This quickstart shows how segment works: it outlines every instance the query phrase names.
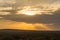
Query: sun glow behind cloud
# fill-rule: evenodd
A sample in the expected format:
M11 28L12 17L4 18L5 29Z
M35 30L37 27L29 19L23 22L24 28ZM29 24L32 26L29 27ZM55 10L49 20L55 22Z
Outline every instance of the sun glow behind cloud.
M39 12L37 8L33 8L30 6L24 6L22 10L17 12L19 13L18 14L22 13L20 14L31 15L35 15L39 13L40 11Z
M40 5L27 6L22 7L22 10L18 11L17 15L18 14L22 14L29 15L38 15L36 14L40 15L44 14L53 15L53 11L54 12L59 8L60 8L57 3L57 6L53 5L55 6L51 5L50 6L50 7L45 4L46 5L42 5L38 6Z

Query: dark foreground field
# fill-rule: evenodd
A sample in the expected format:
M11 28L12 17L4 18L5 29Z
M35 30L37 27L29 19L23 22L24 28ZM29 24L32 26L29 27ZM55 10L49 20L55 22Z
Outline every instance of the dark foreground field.
M60 31L29 31L17 30L0 30L0 40L60 40Z

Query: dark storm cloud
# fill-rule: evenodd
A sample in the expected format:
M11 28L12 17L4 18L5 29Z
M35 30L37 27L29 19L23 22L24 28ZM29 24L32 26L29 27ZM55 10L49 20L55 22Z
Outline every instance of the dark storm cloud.
M3 19L9 20L13 21L20 22L33 23L40 23L49 24L53 23L56 24L60 24L60 10L56 10L54 13L54 15L50 15L46 14L40 15L31 16L21 15L7 15L3 16L2 14Z

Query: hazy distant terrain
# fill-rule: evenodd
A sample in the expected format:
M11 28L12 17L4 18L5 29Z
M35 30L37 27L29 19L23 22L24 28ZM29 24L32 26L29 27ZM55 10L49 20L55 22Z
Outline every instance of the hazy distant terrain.
M8 29L10 30L6 29L8 30L0 30L0 40L60 40L60 31L29 31L31 30L28 31L24 30L26 31L22 30L12 30Z

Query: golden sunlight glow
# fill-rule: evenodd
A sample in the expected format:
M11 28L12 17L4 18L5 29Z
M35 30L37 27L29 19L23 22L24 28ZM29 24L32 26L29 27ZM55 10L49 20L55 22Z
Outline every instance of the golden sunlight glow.
M37 8L33 8L30 6L27 6L23 7L23 8L20 12L19 10L18 15L19 13L27 15L35 15L41 11L37 11L38 9Z
M6 21L2 22L1 20L0 25L0 29L12 29L25 30L52 30L52 28L47 26L46 24L42 24L36 23L38 24L33 24L21 22L16 22L10 21ZM3 26L3 24L4 24L4 25ZM17 25L18 25L18 26L17 27Z
M34 24L34 25L36 28L36 30L53 30L45 24Z
M25 10L20 11L23 13L21 14L30 15L36 15L34 13L36 12Z
M18 11L17 15L18 14L22 14L29 15L34 15L38 14L39 15L45 14L54 15L51 13L55 11L52 11L51 7L50 9L46 8L48 9L43 8L45 9L38 8L31 6L26 6L22 7L22 10Z

